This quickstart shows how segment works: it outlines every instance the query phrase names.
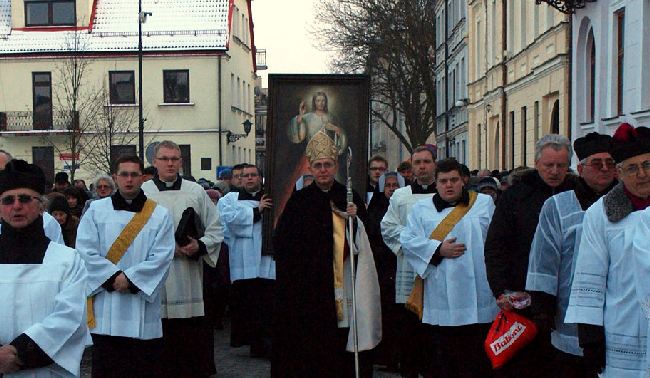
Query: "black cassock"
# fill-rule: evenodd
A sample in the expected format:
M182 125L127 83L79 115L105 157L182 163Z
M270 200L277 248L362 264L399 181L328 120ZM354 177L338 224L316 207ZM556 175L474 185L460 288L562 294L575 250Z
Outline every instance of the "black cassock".
M333 231L331 201L343 212L346 207L346 187L336 182L328 192L323 192L314 183L292 194L278 222L273 239L276 263L276 300L273 337L272 377L339 377L354 374L352 354L345 352L348 329L338 329L334 295L333 260ZM355 191L354 200L359 218L365 223L367 217L364 202Z

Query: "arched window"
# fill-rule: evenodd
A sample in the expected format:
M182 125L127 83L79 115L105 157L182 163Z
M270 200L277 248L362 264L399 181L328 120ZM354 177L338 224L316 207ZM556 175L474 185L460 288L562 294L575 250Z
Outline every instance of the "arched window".
M559 100L555 100L552 111L551 116L551 133L558 134L560 133L559 124Z
M586 88L585 93L587 94L586 105L586 122L594 122L595 112L595 101L596 103L595 94L596 72L596 48L593 34L593 30L590 30L587 40L586 63L586 82L585 80Z

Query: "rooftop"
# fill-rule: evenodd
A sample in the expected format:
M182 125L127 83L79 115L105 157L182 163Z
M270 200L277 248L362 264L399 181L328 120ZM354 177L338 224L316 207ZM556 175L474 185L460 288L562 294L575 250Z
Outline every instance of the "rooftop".
M0 54L55 53L69 51L77 40L80 50L88 52L138 51L138 2L133 0L96 0L96 9L91 29L75 28L42 28L11 30L11 0L0 0ZM143 51L212 50L225 50L228 39L229 0L142 0L143 11L153 13L143 25Z

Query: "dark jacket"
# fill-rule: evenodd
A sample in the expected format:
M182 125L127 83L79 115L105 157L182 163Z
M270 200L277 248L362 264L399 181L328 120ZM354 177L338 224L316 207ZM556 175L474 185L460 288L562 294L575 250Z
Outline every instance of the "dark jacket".
M539 216L543 203L552 195L575 188L575 176L568 175L564 182L555 188L548 186L542 179L536 170L523 174L521 182L510 188L503 193L497 204L488 232L485 245L485 257L487 277L492 291L496 298L506 290L521 291L525 290L530 248L538 222Z

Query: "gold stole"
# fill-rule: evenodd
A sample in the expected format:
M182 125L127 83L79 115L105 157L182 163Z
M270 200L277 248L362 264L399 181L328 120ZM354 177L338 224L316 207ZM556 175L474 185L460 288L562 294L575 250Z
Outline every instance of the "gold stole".
M333 255L334 285L335 293L338 291L343 292L344 288L344 253L346 234L346 219L332 211L333 229L334 242L333 249ZM336 312L338 321L343 321L344 301L338 295L335 295Z
M117 264L147 222L150 218L157 204L153 200L147 199L141 211L136 213L113 243L110 248L105 258L114 264ZM93 307L94 303L94 296L87 297L87 324L90 329L94 328L96 324Z
M457 205L438 225L432 232L429 238L437 240L442 242L455 226L469 211L477 199L477 192L469 191L469 203L466 205ZM421 321L422 320L423 314L423 303L424 291L423 280L420 276L416 276L412 290L405 304L406 308L417 315Z

